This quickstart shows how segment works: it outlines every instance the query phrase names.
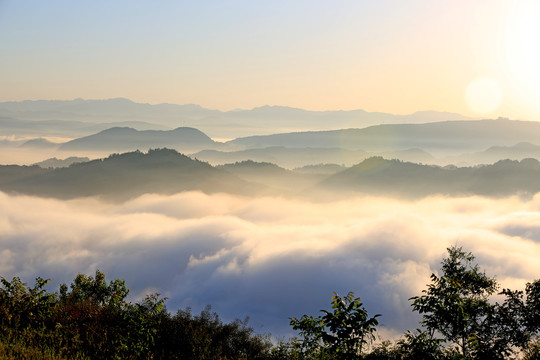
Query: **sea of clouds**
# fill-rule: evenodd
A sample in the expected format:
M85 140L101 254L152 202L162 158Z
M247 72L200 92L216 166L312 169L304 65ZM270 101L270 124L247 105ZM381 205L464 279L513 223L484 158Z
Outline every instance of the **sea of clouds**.
M250 324L259 333L270 333L278 337L290 337L289 317L305 314L317 315L321 309L328 309L333 290L343 295L350 291L361 298L371 316L380 312L381 333L388 337L418 327L419 315L412 313L409 298L420 294L430 280L430 274L437 271L448 246L458 245L471 252L488 275L495 276L503 288L521 289L528 282L540 277L540 196L525 200L519 198L491 199L476 197L451 198L433 197L415 201L405 201L388 198L361 196L343 201L322 202L271 197L246 198L222 194L209 195L198 192L187 192L171 196L145 195L122 204L108 203L93 198L64 201L0 193L0 275L9 279L15 275L32 285L36 276L52 279L50 290L56 291L60 282L69 283L77 273L94 274L96 269L103 271L109 280L117 278L125 279L132 301L139 301L145 294L156 292L167 298L166 306L171 311L190 306L196 314L208 304L226 321L250 316Z

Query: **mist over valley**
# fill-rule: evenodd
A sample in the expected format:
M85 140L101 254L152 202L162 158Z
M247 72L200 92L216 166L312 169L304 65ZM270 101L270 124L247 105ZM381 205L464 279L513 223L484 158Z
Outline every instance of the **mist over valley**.
M0 335L0 358L50 359L325 360L508 359L531 360L540 358L540 81L540 52L536 45L540 31L540 3L532 0L448 1L246 1L8 1L0 1Z
M212 111L193 105L147 105L119 99L99 101L38 101L0 104L3 115L20 119L0 122L4 134L0 170L0 202L1 274L6 278L18 276L28 281L38 276L55 279L53 285L68 281L77 273L105 272L108 277L125 279L132 290L131 299L136 300L153 291L167 297L166 307L172 311L188 307L200 312L208 303L227 321L248 316L257 332L290 337L289 318L323 309L330 293L354 291L372 313L382 313L379 335L393 338L416 325L418 317L410 311L409 298L421 292L448 246L459 245L474 253L483 267L506 287L520 288L538 274L540 201L539 125L535 122L503 119L473 120L452 113L420 112L407 117L363 112L318 112L276 107L227 112ZM231 127L232 121L260 129L251 135L223 141L232 134L248 135L248 126ZM282 132L281 122L306 131ZM220 134L220 122L229 130Z

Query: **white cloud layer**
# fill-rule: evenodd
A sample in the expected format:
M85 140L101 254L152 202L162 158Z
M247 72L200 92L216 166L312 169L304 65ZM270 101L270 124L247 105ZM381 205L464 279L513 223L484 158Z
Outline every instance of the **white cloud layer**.
M389 332L399 332L417 327L418 316L412 312L408 298L419 294L429 281L429 275L437 269L447 246L459 245L472 252L488 275L495 275L503 287L522 288L526 282L540 277L540 196L524 202L518 198L488 199L478 197L456 198L435 197L412 202L376 197L364 197L332 202L312 202L279 198L243 198L221 194L207 195L195 191L170 196L146 195L123 204L111 204L92 199L66 201L0 194L0 275L6 278L17 276L30 283L38 276L52 279L55 291L59 282L70 282L78 272L92 274L98 268L110 278L124 278L135 301L150 292L158 292L167 297L167 305L170 310L191 306L197 312L210 303L225 321L250 316L250 324L259 332L270 332L276 335L289 335L288 317L319 313L319 309L328 308L332 290L344 295L350 290L361 297L370 314L381 313L380 321Z

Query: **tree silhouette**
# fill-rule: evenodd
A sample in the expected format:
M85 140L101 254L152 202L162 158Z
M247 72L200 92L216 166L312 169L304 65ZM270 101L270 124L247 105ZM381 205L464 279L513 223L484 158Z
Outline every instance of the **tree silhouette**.
M368 344L375 339L374 334L375 329L378 324L377 317L381 316L378 314L370 318L367 311L361 302L360 298L355 298L353 292L349 292L347 296L341 297L335 291L331 301L333 311L321 310L325 315L316 317L304 315L299 319L292 318L290 324L294 330L298 330L303 338L301 342L304 352L326 354L331 358L336 357L340 359L355 359L362 354Z
M464 252L461 247L452 247L448 249L448 257L442 260L441 275L431 274L431 282L427 289L423 291L424 295L411 298L413 309L424 315L421 323L432 337L439 335L465 358L502 358L511 353L512 342L506 337L507 332L501 327L499 312L499 305L490 303L488 298L494 294L498 287L496 280L482 272L477 264L473 264L475 257L470 253Z

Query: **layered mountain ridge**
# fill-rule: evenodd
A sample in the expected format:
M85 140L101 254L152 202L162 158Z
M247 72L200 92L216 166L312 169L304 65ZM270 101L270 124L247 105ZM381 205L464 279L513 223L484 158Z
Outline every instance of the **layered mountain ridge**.
M451 196L481 195L491 197L498 197L515 195L530 196L540 192L540 163L537 159L511 160L501 160L493 164L471 167L444 167L371 157L354 166L347 168L336 168L332 171L296 171L284 169L273 164L248 161L214 167L207 163L196 160L170 149L157 149L143 153L139 151L111 155L107 158L75 163L65 168L42 168L38 166L26 166L6 165L0 166L0 191L65 199L81 197L98 196L114 200L123 200L149 193L169 194L186 191L219 192L248 196L289 195L305 197L314 200L328 198L346 198L356 194L381 195L414 198L436 195Z

